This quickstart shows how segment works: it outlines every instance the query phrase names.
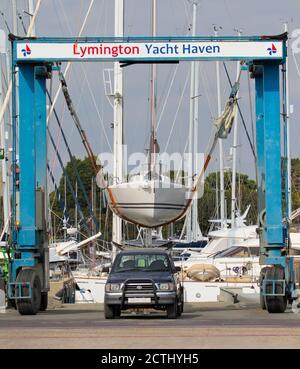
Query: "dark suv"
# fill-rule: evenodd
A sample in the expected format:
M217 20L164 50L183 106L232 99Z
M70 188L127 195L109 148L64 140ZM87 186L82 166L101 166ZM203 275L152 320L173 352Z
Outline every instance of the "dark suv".
M120 316L122 310L134 308L149 308L167 311L167 317L171 319L176 319L183 311L183 288L178 273L181 267L175 267L172 259L166 251L158 249L143 249L141 250L131 250L119 252L116 257L106 283L105 290L104 310L106 319L112 319Z

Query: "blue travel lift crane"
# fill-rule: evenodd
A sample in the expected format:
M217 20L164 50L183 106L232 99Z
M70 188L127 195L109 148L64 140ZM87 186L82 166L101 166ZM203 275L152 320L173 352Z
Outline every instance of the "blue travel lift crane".
M276 36L202 37L156 37L104 38L96 37L74 38L19 38L10 34L12 46L12 66L13 166L12 222L12 240L11 247L14 251L10 260L8 291L9 298L15 301L19 314L35 314L40 310L46 310L49 286L48 269L48 238L46 217L47 201L46 173L47 167L46 112L46 82L51 76L55 63L70 61L118 61L124 64L174 62L184 59L179 55L165 56L155 58L139 57L129 60L126 55L115 57L108 56L102 59L96 56L76 58L58 54L62 45L67 45L78 51L77 45L115 43L157 43L205 42L212 45L218 51L223 42L232 42L232 55L194 55L187 60L242 60L246 62L255 80L256 94L256 143L258 186L259 233L260 241L260 264L268 266L262 270L261 281L261 306L272 313L281 313L285 311L287 304L297 297L297 286L299 279L295 271L294 259L290 252L288 210L286 205L282 207L281 160L281 100L285 97L280 92L280 69L283 87L285 84L285 67L287 51L286 43L287 33ZM250 51L255 42L266 48L264 56L238 56L234 51L240 42L246 43ZM41 50L42 45L44 53L49 46L49 57L34 57L34 49ZM19 156L19 180L16 176L17 152ZM16 86L16 73L19 78L19 91L17 97ZM282 53L278 56L275 44L281 46ZM284 203L287 204L286 185L284 191ZM286 169L283 174L285 183L287 174ZM207 52L212 51L212 46L207 46ZM18 98L19 104L19 113L16 109ZM286 116L283 111L283 125ZM19 118L17 133L17 114ZM284 214L285 221L281 222Z

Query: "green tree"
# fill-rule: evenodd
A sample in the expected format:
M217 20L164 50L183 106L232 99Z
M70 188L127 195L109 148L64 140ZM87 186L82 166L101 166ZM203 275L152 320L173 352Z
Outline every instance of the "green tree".
M292 196L292 209L294 210L300 207L300 160L296 158L295 158L291 160L291 176Z
M213 219L217 217L216 191L216 180L219 184L219 172L213 172L206 177L204 185L204 193L201 199L198 200L198 205L199 222L202 232L206 234L211 224L208 220ZM250 203L251 207L247 219L247 224L256 224L257 220L257 189L256 182L248 177L247 174L237 173L236 181L237 197L237 205L242 215L246 208ZM100 189L95 185L96 200L95 213L98 219L101 219L101 230L105 239L110 241L112 232L111 226L112 222L112 214L108 209L102 195L101 206L100 203ZM300 207L300 159L295 158L291 160L292 171L291 175L292 189L292 198L293 210ZM91 199L91 193L92 179L94 175L91 164L88 158L80 159L75 158L80 176L88 197ZM226 172L224 177L227 218L230 218L231 204L231 172ZM75 203L71 193L67 185L67 207L70 218L70 223L74 225L75 213ZM90 214L82 191L78 185L78 200L85 218L89 220ZM59 205L55 191L50 194L50 204L52 204L52 209L62 218L63 212ZM72 164L68 162L65 168L74 189L75 189L76 178ZM135 227L129 224L123 229L127 238L135 237L136 233ZM63 175L59 182L59 190L62 196L64 196L65 180ZM183 220L179 220L174 226L174 232L178 234L183 226ZM169 234L169 226L163 228L163 233L166 238ZM171 178L174 178L175 174L172 170L170 174ZM0 206L3 206L1 201Z
M96 186L94 178L94 172L89 158L80 159L74 158L81 181L91 206L92 206L92 182L94 187L94 214L98 222L101 218L101 228L102 232L105 227L106 209L106 204L103 198L104 197L102 191ZM83 192L76 178L76 175L71 162L68 162L65 167L68 178L75 192L76 184L77 181L77 199L85 220L90 228L92 228L91 214ZM65 184L65 178L63 174L60 179L58 188L63 200L66 192L66 206L69 217L69 224L75 225L75 217L76 205L68 183ZM57 194L54 191L50 193L50 205L55 213L61 218L63 217L63 211L57 198ZM78 211L78 220L80 220L80 214ZM108 232L111 236L111 231L109 228Z

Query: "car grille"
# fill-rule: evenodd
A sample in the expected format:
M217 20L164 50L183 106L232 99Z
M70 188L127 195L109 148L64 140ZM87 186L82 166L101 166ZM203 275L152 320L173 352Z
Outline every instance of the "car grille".
M129 281L125 283L124 290L125 294L149 294L153 294L154 292L154 287L152 282L151 281L147 282L143 281Z

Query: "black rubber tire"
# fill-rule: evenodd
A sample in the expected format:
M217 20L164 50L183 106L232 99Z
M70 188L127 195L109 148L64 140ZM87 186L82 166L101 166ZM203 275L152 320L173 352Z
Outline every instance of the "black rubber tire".
M182 314L181 304L178 303L177 306L177 317L180 317Z
M16 282L29 282L32 290L32 296L30 299L26 299L16 300L17 308L21 315L35 315L39 311L41 304L41 283L39 277L33 269L24 269L19 272Z
M8 302L8 308L12 308L16 310L17 310L16 300L14 299L9 299Z
M177 316L178 306L177 298L174 303L169 305L167 305L167 318L170 319L176 319L178 315Z
M121 308L119 306L115 306L114 309L114 314L115 318L120 318L121 314Z
M286 295L284 296L265 296L266 306L267 311L270 313L284 313L286 309L287 305L287 299ZM285 279L284 274L284 269L280 266L273 266L269 268L268 268L266 272L266 279L271 279L280 280ZM269 289L267 285L266 292L271 292L271 287L270 285ZM284 291L280 291L280 285L277 291L277 292L282 293L286 292Z
M260 291L260 305L262 309L262 310L266 310L266 306L265 295L264 297Z
M183 312L184 306L183 296L181 296L180 299L180 303L178 303L177 308L177 316L179 317L181 316Z
M104 313L105 319L114 319L115 317L115 308L113 306L106 304L104 304Z
M48 302L48 292L42 292L41 295L41 300L40 309L38 310L42 311L46 311L47 310Z
M185 312L184 311L184 289L182 289L181 300L181 313Z
M260 286L260 305L262 309L262 310L266 310L266 305L265 296L262 295L262 289L263 281L266 275L267 269L268 269L266 266L264 269L263 267L260 273L260 280L259 278Z

